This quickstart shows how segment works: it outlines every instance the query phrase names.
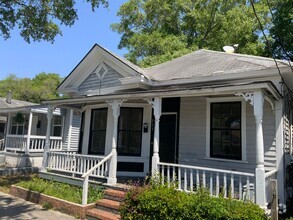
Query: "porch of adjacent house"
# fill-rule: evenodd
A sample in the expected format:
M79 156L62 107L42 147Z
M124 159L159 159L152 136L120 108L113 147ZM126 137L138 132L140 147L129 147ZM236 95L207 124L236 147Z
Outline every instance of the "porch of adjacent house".
M7 120L5 131L5 137L2 142L2 151L5 156L5 160L6 166L13 167L31 166L35 166L40 167L41 165L46 139L47 121L47 110L44 108L37 108L33 109L29 109L18 111L12 111L6 114ZM62 118L59 110L54 112L54 125L50 128L53 134L50 138L49 142L51 151L62 151Z
M246 141L252 143L253 148L242 147L241 153L233 153L228 157L241 160L215 158L209 157L212 153L209 147L211 139L208 135L215 135L210 132L212 124L210 115L200 115L204 120L191 124L193 116L183 111L192 106L193 100L189 97L182 97L181 103L190 104L180 106L179 110L165 111L161 97L143 98L139 104L149 105L152 109L147 121L142 120L140 133L143 133L143 127L149 127L148 136L151 140L147 148L141 148L140 156L130 158L133 163L142 160L144 164L143 175L150 173L154 176L159 176L161 182L170 185L174 184L179 190L192 191L204 186L212 195L230 197L241 200L250 200L265 208L270 201L270 178L276 178L283 183L284 173L282 166L282 146L283 142L282 125L282 100L272 96L268 97L263 90L259 89L251 92L234 93L232 98L226 95L220 98L226 103L228 99L233 101L235 96L242 99L249 106L254 126L252 130L242 127L239 134L240 128L230 129L234 136L242 135L241 144L236 140L235 144L246 145ZM128 105L126 99L121 99L106 101L106 105L97 105L97 100L91 99L91 103L81 109L84 113L88 107L92 113L94 108L108 108L107 124L111 123L111 129L105 128L96 128L106 132L106 147L102 155L88 155L89 147L84 145L80 152L53 152L49 150L50 129L47 129L46 141L42 171L48 173L64 174L81 180L83 184L83 204L87 204L87 189L90 180L103 180L109 185L117 185L117 176L127 174L131 177L131 172L117 172L117 163L129 160L129 157L117 154L117 148L122 143L120 133L122 129L119 120L121 107ZM166 120L163 115L176 115L174 122L177 126L174 134L181 140L174 138L175 144L173 158L168 157L168 150L164 149L160 135L166 131L173 132L161 126L160 121ZM266 105L272 107L270 115L274 122L269 130L274 130L273 134L269 133L264 136L263 129L264 103L267 99ZM207 131L206 135L194 141L199 143L193 143L196 134L187 131L196 127L200 134L200 130ZM270 147L266 147L267 143L266 135L270 136L273 143L268 143L276 146L271 152ZM284 187L278 187L280 201L284 202ZM210 104L214 99L203 97L208 113ZM48 128L51 122L52 114L52 107L48 107ZM276 161L273 165L265 161L265 157ZM83 137L82 142L91 145L84 138L84 129L81 129ZM241 126L246 125L245 118L241 118ZM202 103L198 103L197 109L202 108ZM148 140L142 136L141 143ZM214 155L221 155L221 152L213 152ZM245 114L241 109L241 117ZM133 100L130 105L135 106ZM196 147L202 144L203 148ZM169 140L173 136L169 134ZM167 117L168 122L172 119ZM92 103L93 108L89 107Z

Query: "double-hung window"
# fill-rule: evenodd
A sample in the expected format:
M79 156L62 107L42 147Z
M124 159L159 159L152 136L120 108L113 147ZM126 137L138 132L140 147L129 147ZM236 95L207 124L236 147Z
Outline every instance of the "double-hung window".
M53 136L61 137L62 135L62 116L56 115L54 115L53 118L53 133L52 131Z
M92 110L91 123L90 137L89 150L89 154L97 154L104 155L105 149L106 134L107 124L107 108L103 108L101 109L94 109Z
M209 157L214 158L241 160L243 159L242 132L242 122L242 101L235 101L231 102L210 102L210 113L209 118L210 124L209 143L210 147L209 152L210 153Z
M142 131L143 115L143 108L126 108L124 107L120 109L120 113L118 131L118 143L117 150L119 155L132 156L140 156L141 154Z

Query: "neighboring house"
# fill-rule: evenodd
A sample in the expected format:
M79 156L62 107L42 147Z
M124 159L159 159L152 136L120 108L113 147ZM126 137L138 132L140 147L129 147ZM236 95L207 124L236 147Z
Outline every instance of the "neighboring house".
M292 90L293 74L287 62L277 60L278 70L273 59L261 57L204 50L199 50L176 59L148 68L141 68L118 56L98 45L95 45L58 87L59 92L71 96L66 99L44 101L51 109L48 113L50 119L53 106L82 112L82 121L80 129L79 154L50 152L44 164L49 172L70 173L74 176L83 178L94 177L105 178L109 184L116 184L117 176L129 176L144 177L151 172L161 174L164 181L176 180L179 188L187 191L193 190L200 185L206 186L213 195L230 195L239 199L251 199L264 208L270 201L270 179L275 177L278 181L279 201L285 203L285 167L290 161L291 140L291 121L292 113L288 100L292 98L286 91L282 78Z
M2 152L5 156L5 164L9 167L27 167L32 166L37 167L41 167L42 164L44 148L46 139L47 121L47 107L39 104L11 99L11 93L5 98L0 98L0 117L5 120L4 135L2 141ZM69 151L77 149L78 138L79 132L80 114L74 114L73 110L61 110L58 108L53 111L53 125L50 127L52 134L50 138L50 147L51 151ZM69 131L76 131L71 133L71 136L68 135Z

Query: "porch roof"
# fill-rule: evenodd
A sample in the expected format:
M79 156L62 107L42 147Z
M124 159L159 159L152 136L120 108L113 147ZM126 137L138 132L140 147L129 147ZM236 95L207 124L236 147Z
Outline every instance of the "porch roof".
M261 89L265 91L267 95L276 100L280 99L282 96L272 82L269 81L263 82L242 83L210 85L204 85L196 86L192 85L180 86L171 86L167 88L158 89L150 91L134 91L121 93L117 94L103 95L86 96L74 98L60 99L51 100L43 101L43 104L66 107L80 109L84 104L91 103L103 103L107 100L120 99L134 100L137 99L141 100L149 98L160 97L164 98L171 97L203 96L221 95L225 95L234 94L237 92L245 92L259 90Z

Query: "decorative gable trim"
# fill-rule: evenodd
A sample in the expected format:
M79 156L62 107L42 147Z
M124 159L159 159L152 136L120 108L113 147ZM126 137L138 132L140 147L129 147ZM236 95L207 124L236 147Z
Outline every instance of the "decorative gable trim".
M57 88L59 92L64 93L74 92L78 91L78 88L94 71L101 80L106 75L109 68L106 66L108 65L122 76L125 77L134 77L143 75L143 70L136 66L132 64L120 57L112 53L100 46L96 44L88 53L82 60ZM100 72L104 69L105 71Z

